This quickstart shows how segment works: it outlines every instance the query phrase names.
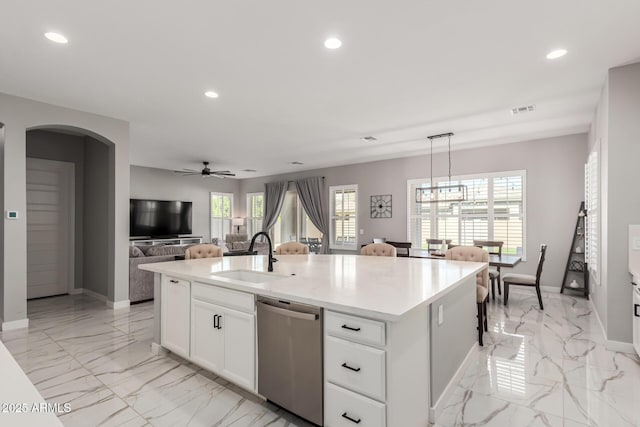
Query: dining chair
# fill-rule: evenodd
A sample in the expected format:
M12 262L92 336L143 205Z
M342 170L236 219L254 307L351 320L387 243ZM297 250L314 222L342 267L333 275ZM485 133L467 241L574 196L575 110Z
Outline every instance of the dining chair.
M476 295L478 328L478 337L479 345L483 347L483 332L488 331L487 308L488 298L489 294L488 289L488 269L489 255L487 251L475 246L456 246L446 251L445 256L445 260L481 262L486 263L487 267L482 270L476 276Z
M440 251L442 244L443 239L438 239L428 238L430 239L426 239L427 246L427 250L430 252L435 251ZM445 243L447 246L451 244L452 239L445 239Z
M412 244L411 242L400 242L389 241L385 242L395 247L397 252L397 256L400 257L409 257Z
M397 257L397 251L395 247L387 243L371 243L361 248L360 254L367 256L378 256Z
M286 242L288 243L283 243L278 246L274 252L278 255L304 255L309 254L309 246L302 243L294 242Z
M540 308L543 311L543 305L540 288L540 279L543 268L547 246L546 244L541 244L540 253L537 268L536 275L514 274L507 274L503 276L504 290L504 305L507 305L509 294L509 285L530 286L535 286Z
M487 250L490 255L495 255L502 256L502 250L504 243L503 241L479 240L474 240L472 245L480 247ZM501 271L499 266L497 267L489 269L489 278L491 282L491 287L492 299L495 300L495 285L497 281L498 294L501 295L502 294L501 287L501 276L500 278Z
M200 244L189 247L185 252L185 259L215 258L223 256L223 248L212 244Z

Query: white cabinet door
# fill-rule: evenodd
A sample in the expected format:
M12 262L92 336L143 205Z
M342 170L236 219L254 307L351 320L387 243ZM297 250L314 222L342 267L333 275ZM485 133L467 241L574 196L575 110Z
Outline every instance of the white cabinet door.
M634 288L634 296L633 300L634 304L633 309L633 343L636 351L640 356L640 290Z
M255 391L255 315L244 313L204 301L192 299L191 328L191 360L204 367L247 389Z
M161 341L162 346L185 358L189 358L189 351L190 333L189 329L190 323L190 282L164 275L162 275L161 314Z
M191 312L191 359L196 363L212 371L219 373L224 369L224 336L220 325L222 317L223 309L218 306L198 300L192 300Z
M237 384L251 390L255 390L255 316L253 315L229 309L224 309L221 324L222 330L224 333L224 370L222 375Z

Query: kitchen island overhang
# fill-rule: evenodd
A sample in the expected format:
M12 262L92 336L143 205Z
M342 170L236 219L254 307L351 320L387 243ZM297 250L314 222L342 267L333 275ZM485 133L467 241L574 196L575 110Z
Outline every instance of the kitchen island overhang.
M352 339L354 348L364 343L383 353L384 363L382 391L376 396L359 395L346 379L328 377L325 357L325 415L325 425L333 408L353 395L370 403L371 414L377 414L383 425L424 425L438 413L466 363L476 349L475 310L476 276L487 264L440 260L360 256L354 255L282 255L274 266L274 272L267 273L267 256L256 255L167 262L141 265L140 269L155 272L155 348L173 348L162 341L161 315L163 280L171 278L177 283L252 297L245 305L246 311L256 313L253 305L258 295L318 306L337 316L382 324L383 341L370 343L332 333L325 316L325 341L337 342ZM255 381L233 381L257 394ZM194 344L188 340L183 344L184 352L175 352L193 361L188 346ZM247 371L246 377L257 377L256 373ZM185 304L184 315L189 316L189 309ZM444 313L443 319L438 317L438 310Z

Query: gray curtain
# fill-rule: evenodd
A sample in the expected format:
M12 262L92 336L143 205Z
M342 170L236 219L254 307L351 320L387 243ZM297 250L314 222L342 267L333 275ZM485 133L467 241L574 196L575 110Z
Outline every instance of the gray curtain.
M268 232L275 224L282 208L288 185L288 181L280 181L282 182L266 183L265 186L264 208L263 227L263 231Z
M330 253L329 246L329 232L328 211L325 207L325 203L322 196L324 193L324 181L322 177L312 177L295 181L298 195L305 211L314 225L323 235L320 253L326 254Z

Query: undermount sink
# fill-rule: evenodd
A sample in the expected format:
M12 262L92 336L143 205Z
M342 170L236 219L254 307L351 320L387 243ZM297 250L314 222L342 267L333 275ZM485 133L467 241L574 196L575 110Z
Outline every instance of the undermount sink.
M236 270L230 271L217 273L213 273L212 276L230 279L244 282L257 283L264 283L275 280L285 278L290 276L287 276L271 273L258 272L249 270Z

